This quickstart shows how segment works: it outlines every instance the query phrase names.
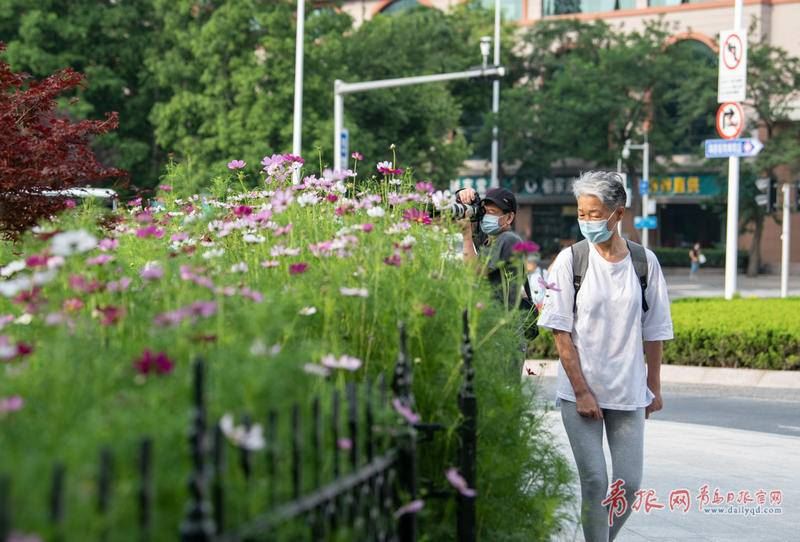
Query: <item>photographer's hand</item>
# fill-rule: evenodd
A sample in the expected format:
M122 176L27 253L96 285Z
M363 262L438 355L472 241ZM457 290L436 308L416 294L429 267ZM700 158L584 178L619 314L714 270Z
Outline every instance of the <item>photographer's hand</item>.
M465 204L472 204L476 200L477 196L477 192L472 188L465 188L457 192L456 198L460 203Z

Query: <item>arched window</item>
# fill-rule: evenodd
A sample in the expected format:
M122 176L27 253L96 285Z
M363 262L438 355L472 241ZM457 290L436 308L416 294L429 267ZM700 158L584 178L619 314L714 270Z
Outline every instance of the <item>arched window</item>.
M422 5L418 0L396 0L385 6L380 12L384 14L394 14L409 10Z

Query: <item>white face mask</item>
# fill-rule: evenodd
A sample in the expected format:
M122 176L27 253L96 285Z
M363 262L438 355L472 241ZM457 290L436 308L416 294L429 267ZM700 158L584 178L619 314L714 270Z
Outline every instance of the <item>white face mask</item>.
M605 242L613 235L613 230L608 227L608 222L614 217L615 209L607 220L596 220L590 221L582 220L578 220L580 229L583 236L591 243L595 244Z

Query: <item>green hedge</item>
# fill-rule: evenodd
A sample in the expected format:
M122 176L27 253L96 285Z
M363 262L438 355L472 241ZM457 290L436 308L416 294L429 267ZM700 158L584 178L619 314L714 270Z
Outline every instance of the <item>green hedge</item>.
M658 247L653 249L662 267L689 267L690 260L688 255L689 249L685 248L678 248ZM706 256L707 260L703 267L723 268L725 264L725 249L702 249L702 254ZM738 265L740 269L746 269L748 261L748 253L740 251L738 253Z
M800 370L800 298L783 299L736 299L729 301L718 299L684 299L673 302L672 309L675 338L665 344L664 364L787 370ZM528 356L556 360L558 356L551 334L544 331L531 345Z

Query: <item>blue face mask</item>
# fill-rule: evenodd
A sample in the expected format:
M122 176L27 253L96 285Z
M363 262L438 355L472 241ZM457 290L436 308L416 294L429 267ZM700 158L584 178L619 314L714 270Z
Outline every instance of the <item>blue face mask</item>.
M581 233L590 243L595 244L604 242L611 238L613 231L608 228L608 222L614 215L612 211L612 215L608 219L604 220L589 221L579 220L578 221Z
M482 231L488 235L492 236L497 235L502 232L502 226L500 226L499 221L500 217L496 215L485 214L482 219L480 225Z

